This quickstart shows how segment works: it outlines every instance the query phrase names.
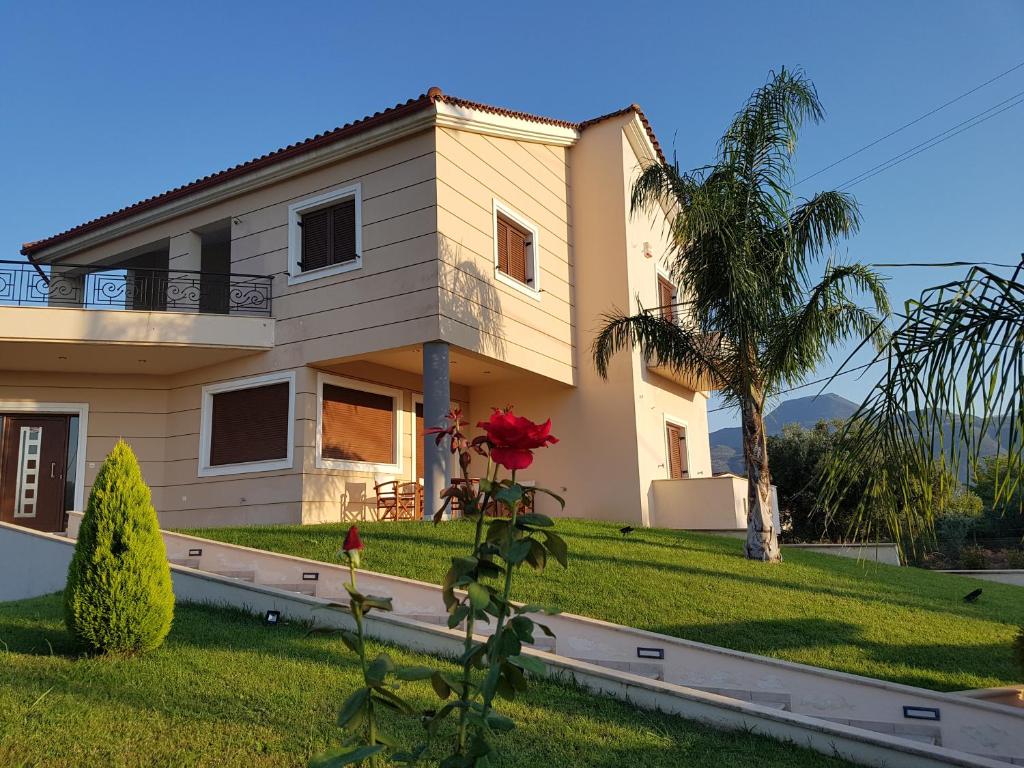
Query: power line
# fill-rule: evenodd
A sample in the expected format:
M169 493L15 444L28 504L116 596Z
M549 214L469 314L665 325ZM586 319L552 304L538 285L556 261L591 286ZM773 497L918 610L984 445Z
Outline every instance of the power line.
M1020 266L1020 263L1016 264L987 261L952 261L948 262L917 262L895 263L871 263L867 265L868 267L885 268L918 267L942 267L987 266L1006 268L1016 268Z
M1013 72L1024 67L1024 60L1009 69L976 86L935 108L869 143L828 165L796 182L794 186L801 184L861 153L883 141L922 121L923 120Z
M840 185L838 189L843 190L848 189L866 180L908 160L952 138L957 135L977 126L1020 104L1024 103L1024 90L1013 96L924 141L853 177Z

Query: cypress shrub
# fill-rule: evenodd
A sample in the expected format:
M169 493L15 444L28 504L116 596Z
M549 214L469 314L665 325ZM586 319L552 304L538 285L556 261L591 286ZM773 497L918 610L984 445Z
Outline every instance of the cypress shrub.
M94 652L127 654L157 649L169 632L173 616L174 598L169 567L149 489L143 479L137 459L127 443L119 440L99 471L89 497L69 571L64 597L66 624L73 638Z

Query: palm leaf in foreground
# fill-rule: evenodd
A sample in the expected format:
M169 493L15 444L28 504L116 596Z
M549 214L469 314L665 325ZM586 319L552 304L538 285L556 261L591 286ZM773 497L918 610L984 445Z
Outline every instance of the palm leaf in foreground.
M1006 458L996 482L996 500L1010 498L1024 481L1024 287L1021 281L1023 262L1009 279L981 267L972 268L964 279L925 290L920 299L907 304L905 318L876 360L886 364L885 372L845 428L825 468L821 507L830 515L856 484L856 474L869 468L867 488L859 500L851 533L864 537L885 534L893 536L904 546L912 546L915 538L931 532L938 500L947 495L959 475L976 473L986 437L995 435Z

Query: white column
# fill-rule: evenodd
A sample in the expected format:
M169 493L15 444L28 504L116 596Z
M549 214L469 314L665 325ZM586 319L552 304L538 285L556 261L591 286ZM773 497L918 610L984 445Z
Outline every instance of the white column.
M429 342L423 344L423 399L424 427L442 426L450 408L449 345L445 342ZM440 505L440 493L448 486L449 478L448 474L449 448L447 444L437 445L435 435L424 434L421 448L424 459L424 516L430 519Z
M168 278L167 293L168 309L175 311L198 312L200 303L200 279L202 242L200 236L192 231L170 238L168 260ZM194 271L196 274L182 273L174 273L175 269Z

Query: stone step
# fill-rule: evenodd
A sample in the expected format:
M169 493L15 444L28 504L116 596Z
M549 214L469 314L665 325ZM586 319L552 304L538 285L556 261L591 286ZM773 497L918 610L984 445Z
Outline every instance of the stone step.
M258 586L264 586L295 593L302 594L309 596L316 596L316 587L315 582L300 582L296 583L259 583Z
M399 615L412 620L448 627L448 616L439 614L404 613ZM556 639L545 635L538 629L534 636L534 642L526 647L550 653L555 653ZM494 623L488 624L478 621L474 626L474 631L478 634L488 636L494 633ZM457 628L463 629L465 624L460 624Z
M256 571L252 570L211 570L210 573L242 581L251 582L255 582Z
M169 558L168 562L171 564L181 566L197 569L199 568L200 560L197 558Z
M657 680L664 680L664 668L662 664L646 662L639 662L615 660L583 658L579 656L578 660L584 662Z
M860 720L822 717L821 719L862 729L891 735L913 741L937 746L941 746L941 729L937 726L918 724Z
M721 688L692 685L684 682L680 685L731 698L746 701L782 711L791 711L791 694L781 692L755 691L741 689Z

